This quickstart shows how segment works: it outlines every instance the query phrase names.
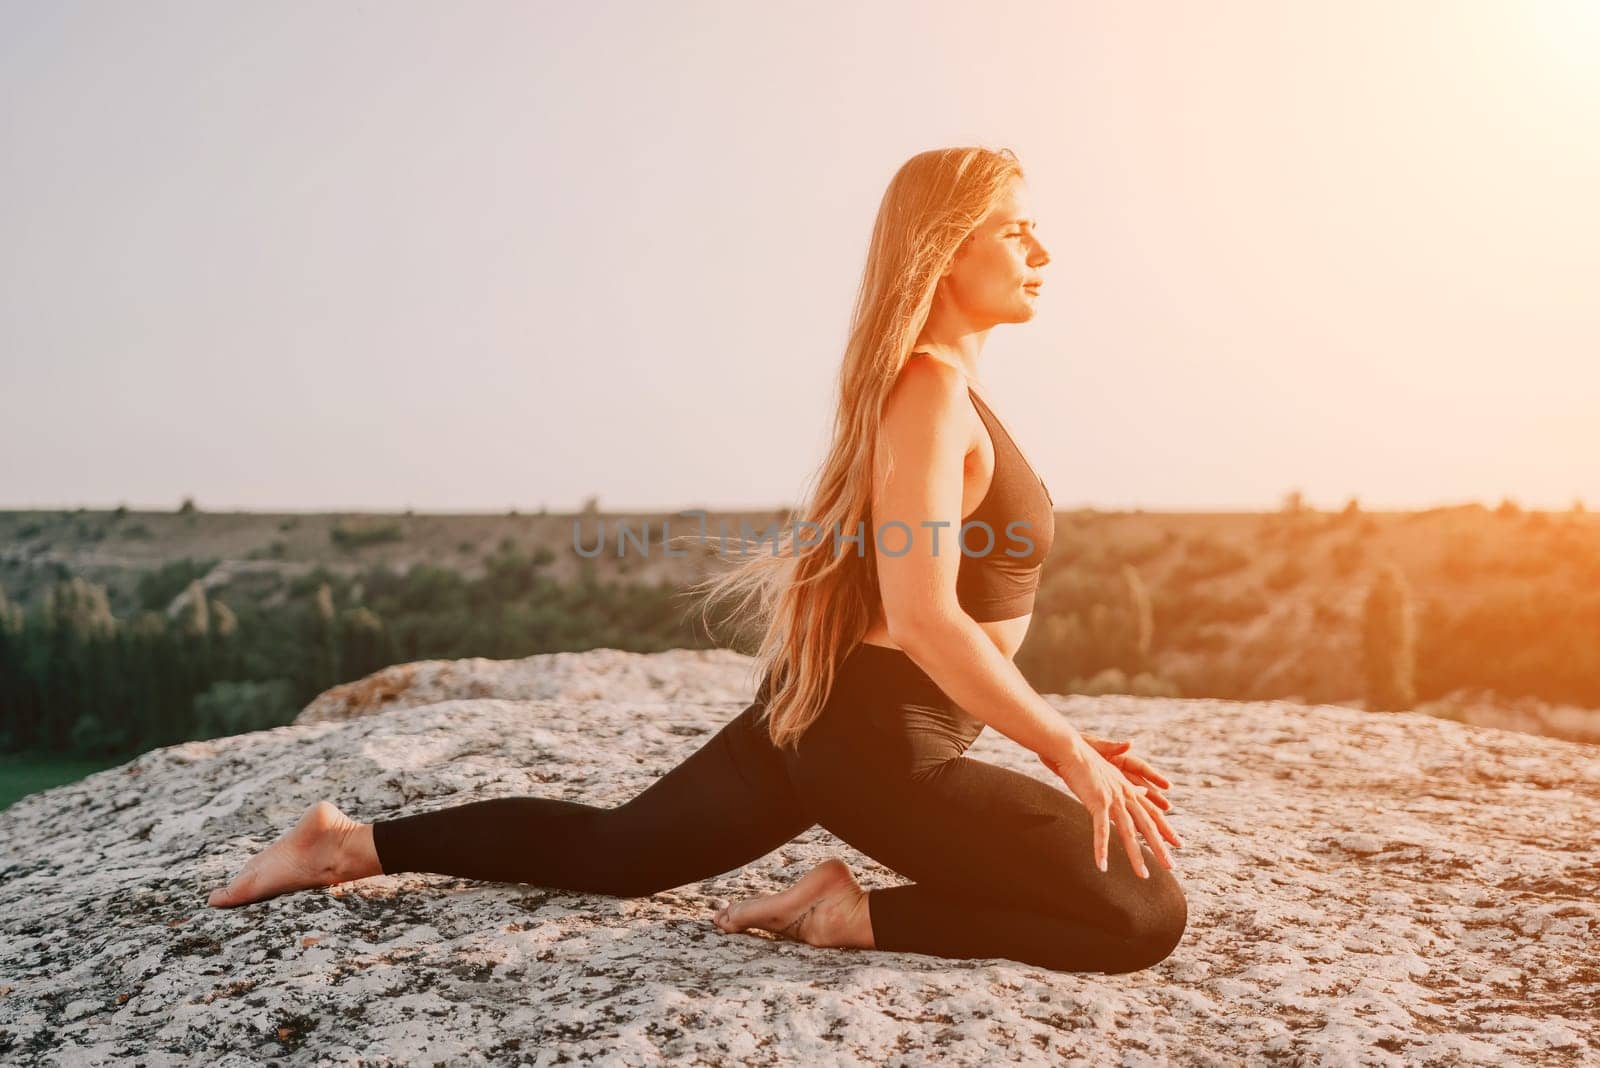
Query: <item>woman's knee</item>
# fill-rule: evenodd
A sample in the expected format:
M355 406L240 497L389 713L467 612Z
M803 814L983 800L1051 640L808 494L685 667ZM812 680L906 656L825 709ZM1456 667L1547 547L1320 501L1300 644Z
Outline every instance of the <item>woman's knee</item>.
M1150 880L1152 884L1129 911L1128 920L1130 956L1123 971L1137 970L1153 966L1170 956L1180 943L1187 927L1188 912L1186 895L1181 885L1172 874L1147 860L1151 873Z

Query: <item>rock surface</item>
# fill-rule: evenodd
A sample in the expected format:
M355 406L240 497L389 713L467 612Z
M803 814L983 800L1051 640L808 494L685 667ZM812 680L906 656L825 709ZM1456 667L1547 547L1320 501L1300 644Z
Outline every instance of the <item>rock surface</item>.
M1502 696L1493 691L1462 689L1416 706L1415 711L1475 726L1486 726L1535 734L1576 742L1600 744L1600 709L1549 702L1530 696Z
M610 649L539 654L516 660L467 659L421 661L387 667L356 681L333 687L318 696L294 719L297 724L354 718L379 711L415 707L452 699L481 698L572 701L671 700L675 703L748 703L756 687L751 658L723 649L688 649L646 654Z
M754 687L743 657L664 654L626 682L628 653L566 654L567 681L616 682L601 698L442 700L163 749L0 811L0 1062L95 1064L126 1058L235 1065L276 1058L309 1063L893 1063L1204 1064L1275 1061L1352 1064L1593 1064L1600 1057L1599 850L1600 748L1406 714L1380 715L1334 706L1121 697L1051 699L1087 731L1133 741L1173 782L1174 824L1187 842L1177 861L1190 898L1190 929L1173 955L1151 970L1120 976L1057 973L1007 960L961 961L875 951L817 949L756 934L722 935L709 919L721 900L781 888L826 855L843 855L869 887L901 880L817 827L747 867L646 898L625 899L417 874L383 876L226 910L206 909L203 898L321 797L363 820L490 797L533 793L611 805L649 785L741 709ZM1036 758L989 729L970 754L1050 781ZM517 668L477 660L428 685L501 687Z

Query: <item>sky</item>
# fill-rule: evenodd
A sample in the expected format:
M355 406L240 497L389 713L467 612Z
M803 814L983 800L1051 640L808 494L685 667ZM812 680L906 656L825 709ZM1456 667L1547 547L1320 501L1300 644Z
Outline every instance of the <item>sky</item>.
M604 511L764 508L798 503L827 447L837 373L875 211L889 178L911 154L947 145L1009 146L1021 159L1050 262L1033 321L994 328L980 356L980 381L1061 509L1272 510L1293 489L1316 507L1421 508L1476 500L1555 509L1600 496L1600 4L1582 0L1151 4L904 2L706 3L87 3L0 1L0 507L174 508L189 495L205 510L490 512L574 509L594 495Z

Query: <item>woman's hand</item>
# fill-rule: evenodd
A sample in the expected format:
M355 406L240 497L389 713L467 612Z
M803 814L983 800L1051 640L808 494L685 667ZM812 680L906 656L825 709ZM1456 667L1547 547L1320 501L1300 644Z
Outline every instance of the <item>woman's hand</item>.
M1134 871L1142 878L1149 878L1135 830L1142 833L1163 866L1170 870L1174 865L1161 839L1181 848L1181 841L1149 794L1150 787L1136 786L1119 767L1110 762L1085 737L1081 736L1063 755L1039 754L1041 761L1059 776L1090 813L1093 821L1093 849L1096 866L1103 872L1107 870L1110 824L1116 825Z
M1145 761L1129 752L1132 743L1127 741L1115 742L1080 732L1080 737L1110 763L1117 767L1133 785L1146 788L1147 795L1164 811L1170 811L1171 805L1161 790L1170 789L1171 783Z

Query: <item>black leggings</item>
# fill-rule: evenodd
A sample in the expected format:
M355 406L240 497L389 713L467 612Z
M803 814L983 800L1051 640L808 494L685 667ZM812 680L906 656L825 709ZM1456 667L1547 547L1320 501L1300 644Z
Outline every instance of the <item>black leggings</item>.
M1006 958L1062 971L1129 972L1160 962L1178 945L1188 920L1185 896L1178 882L1141 842L1148 880L1135 875L1113 827L1106 874L1093 865L1091 820L1083 804L1061 787L963 755L985 725L958 708L904 652L861 643L839 665L827 705L793 752L776 748L758 721L766 692L685 760L626 803L610 808L536 796L491 799L373 823L375 845L383 872L420 871L622 896L641 896L719 875L755 860L819 823L834 835L913 882L869 891L869 914L876 948L956 958Z

